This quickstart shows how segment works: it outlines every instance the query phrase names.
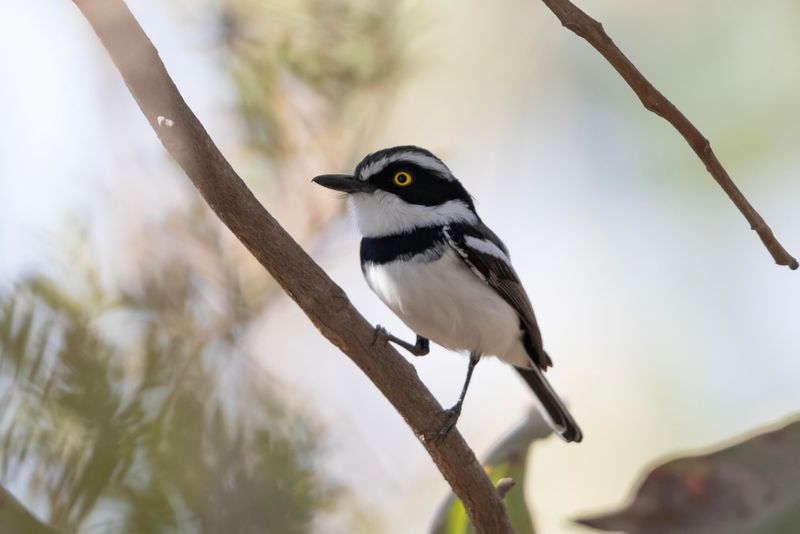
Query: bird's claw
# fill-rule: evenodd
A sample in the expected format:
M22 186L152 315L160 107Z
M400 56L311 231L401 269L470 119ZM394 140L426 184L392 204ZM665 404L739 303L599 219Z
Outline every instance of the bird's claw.
M461 413L461 403L459 403L454 406L443 411L444 419L441 427L436 431L430 433L425 436L427 441L444 440L455 427Z
M461 405L459 404L443 412L446 414L442 428L439 431L439 439L444 439L455 427L461 413Z
M389 341L389 334L387 330L382 326L378 324L375 328L372 343L374 346L381 338L383 341L383 347L387 346Z

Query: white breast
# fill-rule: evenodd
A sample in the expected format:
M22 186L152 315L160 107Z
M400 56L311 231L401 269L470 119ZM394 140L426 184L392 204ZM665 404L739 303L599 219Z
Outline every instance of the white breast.
M487 284L470 271L454 251L448 248L442 257L432 262L398 261L381 265L369 264L365 270L365 277L372 290L416 333L451 350L476 351L484 355L493 355L521 367L530 367L530 361L522 345L519 319L515 310Z

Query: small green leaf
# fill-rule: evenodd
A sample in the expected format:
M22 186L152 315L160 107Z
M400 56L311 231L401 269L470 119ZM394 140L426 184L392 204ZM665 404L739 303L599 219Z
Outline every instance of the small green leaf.
M525 499L524 490L528 450L533 441L545 438L552 433L538 412L531 412L526 420L513 430L491 450L483 464L485 470L495 486L502 478L510 477L516 484L504 497L507 512L515 534L531 534L535 532L531 513ZM431 530L432 534L470 534L474 532L469 522L468 517L461 501L451 495L442 505L436 515Z

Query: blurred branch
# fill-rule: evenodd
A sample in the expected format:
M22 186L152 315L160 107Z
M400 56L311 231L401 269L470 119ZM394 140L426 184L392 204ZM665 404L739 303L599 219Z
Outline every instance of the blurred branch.
M693 124L660 92L650 83L607 35L601 23L586 14L569 0L542 0L561 21L562 25L587 41L611 64L633 90L647 109L667 120L678 130L705 165L708 171L719 184L757 233L777 264L787 266L793 270L798 269L798 261L784 249L775 237L771 229L734 183L712 150L709 142Z
M357 312L343 292L286 232L258 201L220 152L178 91L160 59L156 50L122 0L74 0L106 48L142 111L164 146L180 165L212 209L297 303L321 333L350 357L372 381L403 417L424 446L466 508L477 532L494 533L512 532L502 501L471 450L458 432L454 431L443 440L429 440L424 437L443 423L443 409L418 378L413 367L392 348L372 345L373 327Z

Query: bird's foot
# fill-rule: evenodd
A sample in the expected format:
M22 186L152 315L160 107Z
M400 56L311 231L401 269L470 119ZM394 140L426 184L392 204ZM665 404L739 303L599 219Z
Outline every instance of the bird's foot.
M443 411L443 421L441 427L437 430L430 433L425 438L430 441L445 439L455 427L461 413L462 403L458 402L457 404L450 408Z
M416 356L423 356L429 353L429 340L418 335L415 345L405 341L390 334L385 328L380 325L376 325L372 345L382 341L383 346L387 346L388 342L392 342L399 346L404 348L412 354Z
M390 341L391 337L387 330L379 324L374 328L374 334L372 344L374 345L380 342L382 342L383 347L387 346L389 341Z

